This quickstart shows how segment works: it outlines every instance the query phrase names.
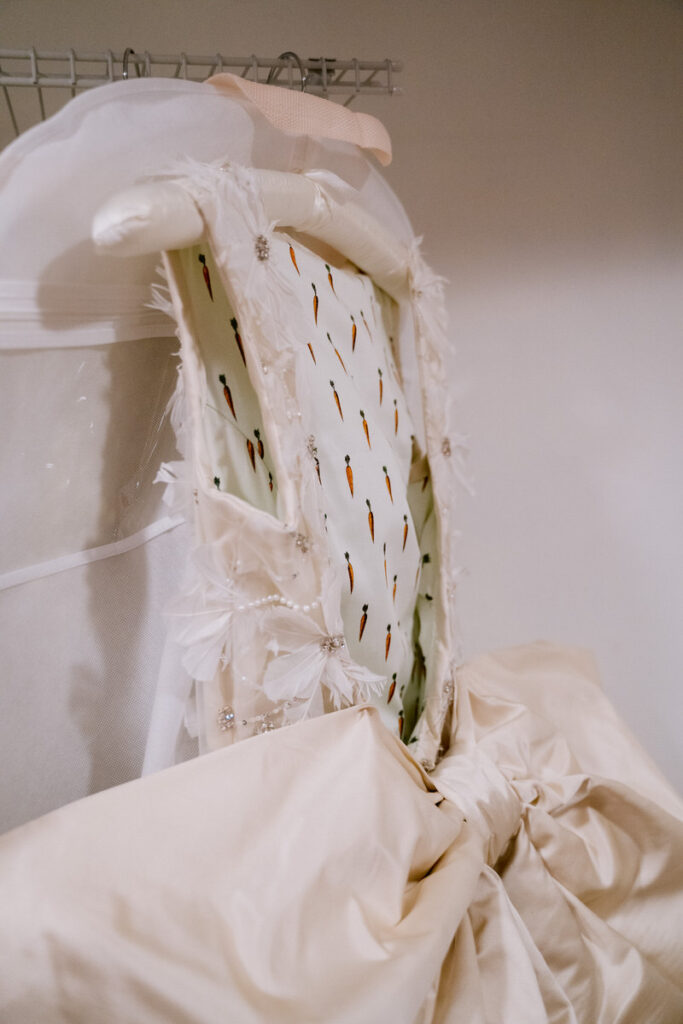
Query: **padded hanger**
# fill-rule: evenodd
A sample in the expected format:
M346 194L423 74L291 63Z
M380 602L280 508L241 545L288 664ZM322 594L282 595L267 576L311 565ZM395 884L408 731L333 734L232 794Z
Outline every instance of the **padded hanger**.
M407 248L353 200L338 202L324 187L325 177L335 181L335 176L315 171L311 175L265 170L256 170L266 215L277 227L290 228L326 243L367 273L389 294L398 299L406 293L409 253ZM168 182L135 186L117 194L99 209L93 221L92 238L97 247L114 255L129 256L183 248L196 244L205 234L203 219L188 192L179 184Z

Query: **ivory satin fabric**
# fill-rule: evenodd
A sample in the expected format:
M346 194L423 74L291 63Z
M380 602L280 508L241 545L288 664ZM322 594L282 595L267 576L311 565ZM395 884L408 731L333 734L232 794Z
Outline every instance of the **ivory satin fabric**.
M84 799L15 830L0 838L0 1016L3 1022L184 1022L364 1022L534 1024L554 1022L677 1024L683 1017L683 824L681 804L624 728L597 686L589 656L536 643L478 659L459 670L457 699L459 723L451 750L428 777L368 707L347 709L281 729Z

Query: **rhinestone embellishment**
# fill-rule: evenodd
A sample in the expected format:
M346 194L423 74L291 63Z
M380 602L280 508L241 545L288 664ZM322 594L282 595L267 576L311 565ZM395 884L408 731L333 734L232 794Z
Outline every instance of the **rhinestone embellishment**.
M264 261L268 259L270 254L270 244L265 235L261 234L256 237L254 246L256 255L259 261Z
M343 635L331 635L323 638L320 642L321 649L326 653L335 653L345 646L345 640Z
M249 728L251 735L265 734L290 724L287 713L297 705L305 703L306 699L295 697L281 703L266 711L247 718L237 717L236 713L232 707L228 705L223 706L217 713L217 722L221 732L227 732L236 727ZM242 682L246 682L246 677L242 676Z
M305 535L301 533L297 533L295 537L295 541L296 545L304 554L308 552L310 546L309 542L309 538Z
M235 724L235 714L233 708L227 704L219 710L217 717L217 722L221 732L226 732L232 729Z
M441 448L442 454L447 457L451 456L452 452L450 439L446 436L442 441Z

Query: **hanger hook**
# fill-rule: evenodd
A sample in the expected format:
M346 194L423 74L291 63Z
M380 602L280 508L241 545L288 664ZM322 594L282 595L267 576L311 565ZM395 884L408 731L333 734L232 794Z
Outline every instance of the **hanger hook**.
M278 56L277 60L293 59L296 63L300 72L301 80L301 91L305 93L308 80L308 75L298 54L293 51L285 51ZM271 84L277 69L273 66L269 72L266 84Z
M129 60L131 55L135 55L134 49L127 47L124 53L122 63L122 78L127 81L129 77ZM136 72L139 78L139 70L137 67L137 63L135 63Z

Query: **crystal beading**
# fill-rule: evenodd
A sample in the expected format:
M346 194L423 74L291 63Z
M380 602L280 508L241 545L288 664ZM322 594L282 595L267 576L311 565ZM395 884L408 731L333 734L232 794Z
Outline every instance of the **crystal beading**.
M270 244L266 236L261 234L256 237L254 246L256 255L259 261L264 261L268 259L270 255Z
M337 635L330 635L323 638L320 642L321 649L326 653L335 653L345 646L345 640L343 636L339 634Z
M217 714L217 723L221 732L228 732L238 725L243 728L250 727L253 735L266 733L287 725L291 724L287 717L287 712L298 705L305 703L305 698L295 697L273 707L269 710L246 718L237 718L234 709L229 705L222 706Z
M235 724L235 714L233 709L230 705L226 705L219 709L217 717L217 722L221 732L226 732L232 729Z

